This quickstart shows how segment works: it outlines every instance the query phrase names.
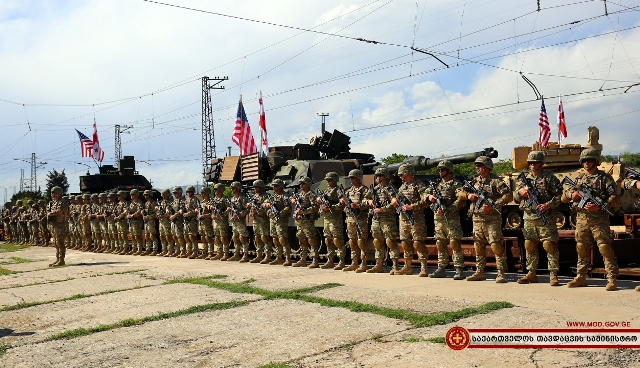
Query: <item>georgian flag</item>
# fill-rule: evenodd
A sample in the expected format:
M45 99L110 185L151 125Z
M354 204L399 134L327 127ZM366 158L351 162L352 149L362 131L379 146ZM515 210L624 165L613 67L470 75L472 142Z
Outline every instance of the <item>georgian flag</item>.
M268 143L267 136L266 121L262 95L260 90L259 107L259 124L261 140L261 157L267 157L268 153Z
M558 129L558 138L559 142L563 140L568 136L567 134L565 117L563 107L561 96L559 98L558 113L557 117Z
M93 131L93 138L92 142L93 144L91 156L92 157L97 160L97 161L102 162L104 158L104 151L100 148L98 136L96 122L94 118Z

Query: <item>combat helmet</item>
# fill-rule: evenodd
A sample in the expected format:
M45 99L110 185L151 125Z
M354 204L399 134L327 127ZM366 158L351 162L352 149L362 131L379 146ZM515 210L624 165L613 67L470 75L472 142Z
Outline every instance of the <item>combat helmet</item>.
M126 197L127 193L127 192L123 190L119 190L121 191L118 191L117 195L119 196Z
M163 197L167 198L171 196L171 191L167 188L166 188L161 191L162 198Z
M264 181L259 179L253 182L253 187L259 187L264 188L265 186Z
M527 162L540 162L544 163L546 162L546 158L543 151L530 151L527 157Z
M94 193L90 195L90 199L97 199L99 198L98 195L99 194Z
M242 188L242 184L239 182L235 181L231 183L230 187L233 188L237 188L241 190Z
M325 176L324 180L333 180L337 182L339 178L338 174L335 172L328 172Z
M45 201L42 199L41 198L38 202L38 204L45 204Z
M348 178L355 177L361 180L363 179L363 174L361 170L357 169L354 169L350 171L348 176L350 177Z
M214 187L214 190L220 190L224 191L225 189L225 185L221 183L217 183Z
M103 198L105 199L107 198L107 194L105 193L100 193L98 196L98 198L103 199Z
M475 163L480 163L484 165L487 169L492 170L493 168L493 164L492 159L486 156L479 156L475 161Z
M205 186L204 186L200 189L200 193L202 194L206 194L209 195L211 192L210 188Z
M23 205L23 201L22 200L18 200L17 202L16 200L16 205Z
M35 202L31 199L30 198L27 202L28 205L33 205Z
M83 194L82 197L83 200L86 200L84 199L88 200L92 197L91 196L90 194Z
M301 184L303 183L309 186L313 185L312 184L312 180L308 177L305 177L299 180L300 185Z
M191 192L195 193L195 187L191 185L190 185L186 187L186 192Z
M182 187L177 186L173 188L172 192L175 193L181 193L183 192Z
M52 194L55 193L63 194L63 192L62 188L58 186L54 186L53 188L52 186L51 192Z
M107 198L116 198L116 194L113 192L111 192L107 194Z
M130 191L130 195L137 195L135 196L139 195L139 191L137 189L133 189Z
M150 190L145 190L143 193L144 196L152 196L152 191Z
M453 167L454 167L452 162L447 160L442 160L444 161L440 161L437 166L437 169L444 168L445 168L452 172L454 171Z
M274 179L272 182L272 186L281 186L279 187L284 188L284 182L280 179Z
M385 167L381 167L377 168L374 175L377 176L384 176L388 178L389 178L389 172L387 168Z
M411 174L415 174L415 169L412 165L408 164L403 164L399 167L398 171L398 175L404 175Z
M595 161L600 162L600 153L599 151L595 149L590 148L582 151L580 154L579 162L582 164L584 160L592 159L597 160Z

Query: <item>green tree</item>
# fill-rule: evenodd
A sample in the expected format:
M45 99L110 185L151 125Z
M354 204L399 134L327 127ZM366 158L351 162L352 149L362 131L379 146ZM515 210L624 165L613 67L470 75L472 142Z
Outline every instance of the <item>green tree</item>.
M41 191L40 191L22 190L24 191L19 191L15 193L12 195L10 200L12 204L15 204L17 200L22 200L24 205L26 205L27 201L31 199L35 200L44 199L44 197Z
M602 155L601 161L606 162L621 161L627 165L636 166L640 166L640 153L632 153L626 151L618 155Z
M393 153L391 155L383 158L381 158L381 160L384 164L388 165L401 162L408 157L408 155Z
M45 197L48 202L50 199L50 194L51 190L54 186L58 186L62 188L65 196L68 193L69 185L64 169L62 172L57 172L54 168L54 170L48 172L47 177L47 181Z

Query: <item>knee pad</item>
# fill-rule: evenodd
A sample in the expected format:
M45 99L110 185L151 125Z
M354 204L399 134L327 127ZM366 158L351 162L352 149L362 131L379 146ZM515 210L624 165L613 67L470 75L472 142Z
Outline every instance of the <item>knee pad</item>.
M279 239L278 237L279 243L283 246L287 246L288 244L288 239L284 237L280 237Z
M586 247L584 243L578 242L576 244L576 248L577 254L579 258L585 258L589 256L589 252L587 247Z
M263 244L268 244L269 242L269 237L266 235L262 235L261 238Z
M272 240L274 247L278 247L280 245L279 240L279 238L275 237L273 238L272 239Z
M447 243L442 239L438 239L437 241L436 239L436 244L438 252L446 252L447 250Z
M615 254L610 244L602 243L597 245L599 246L598 247L600 252L605 259L610 260L615 258Z
M374 238L373 241L374 248L377 250L379 250L383 247L383 243L380 239Z
M413 244L414 249L418 252L422 253L425 252L426 248L423 242L421 241L414 241Z
M537 247L537 243L531 240L525 240L524 245L525 249L527 253L534 253Z
M335 248L340 249L342 249L344 246L341 239L335 238L334 237L333 241Z
M494 253L496 257L501 257L504 255L504 251L502 243L494 242L492 243L491 244L491 248Z
M366 249L366 241L362 239L358 239L357 243L360 250L365 251Z
M481 256L485 256L486 252L485 244L481 242L476 242L478 241L474 242L474 247L476 254L477 255Z
M398 246L397 245L395 241L395 240L390 239L386 239L386 243L388 248L390 249L394 249Z
M550 241L548 240L543 242L543 247L547 253L552 255L557 254L558 250L557 243L554 241Z
M240 242L240 238L237 234L233 234L232 238L233 242L237 244L238 243Z
M243 244L247 244L249 240L247 237L242 236L238 237L240 238L240 242Z
M299 239L299 244L300 248L303 248L307 246L308 244L306 239Z
M353 250L358 249L358 240L356 239L349 239L350 248Z
M454 252L461 252L462 250L461 245L459 240L451 239L449 244Z
M309 238L308 240L309 246L313 249L317 249L318 245L318 243L316 239L314 238Z
M334 248L334 243L332 238L325 238L325 243L328 249Z
M265 244L264 243L262 239L263 238L259 236L255 236L254 238L254 242L257 246L261 246Z

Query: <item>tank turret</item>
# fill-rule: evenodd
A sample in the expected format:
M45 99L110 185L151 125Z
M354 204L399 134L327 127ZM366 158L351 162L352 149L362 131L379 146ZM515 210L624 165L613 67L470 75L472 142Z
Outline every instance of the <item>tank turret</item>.
M99 173L84 175L79 177L80 187L80 191L84 193L98 193L110 191L116 189L132 189L134 188L142 190L151 189L152 185L144 176L139 174L135 168L135 161L134 156L124 156L118 163L118 167L111 165L103 165L99 167Z
M447 160L455 164L474 162L477 157L486 156L492 158L498 158L498 151L494 150L492 146L481 151L431 159L423 156L413 156L407 158L401 162L388 165L383 165L376 163L376 165L363 165L366 167L371 166L374 172L379 167L387 167L391 175L395 174L400 166L404 164L411 164L416 171L428 170L429 169L437 166L440 161Z

